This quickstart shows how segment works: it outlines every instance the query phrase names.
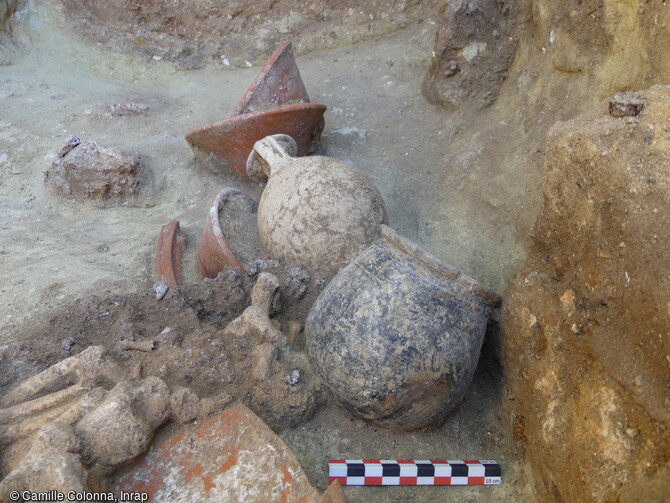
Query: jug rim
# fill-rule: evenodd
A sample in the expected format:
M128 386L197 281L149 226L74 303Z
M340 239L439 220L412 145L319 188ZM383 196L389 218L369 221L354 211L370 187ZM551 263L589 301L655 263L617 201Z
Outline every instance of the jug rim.
M381 237L390 243L418 260L436 272L444 276L451 280L456 280L461 273L459 270L430 253L425 250L387 225L381 224Z
M425 250L415 243L400 234L389 226L381 224L381 238L419 261L435 272L456 283L472 294L484 300L490 307L495 308L499 307L502 301L501 296L494 291L483 285L475 279L467 275L463 274L460 270Z

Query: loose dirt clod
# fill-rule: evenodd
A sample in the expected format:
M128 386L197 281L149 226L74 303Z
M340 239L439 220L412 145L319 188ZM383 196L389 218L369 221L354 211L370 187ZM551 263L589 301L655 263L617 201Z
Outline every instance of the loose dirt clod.
M609 114L615 117L633 117L638 115L644 106L639 93L627 93L621 92L616 94L609 102Z
M70 197L82 197L98 200L125 200L138 194L142 183L140 176L142 170L138 156L127 156L115 150L101 146L95 141L86 140L80 143L78 138L70 137L64 146L59 149L57 158L45 174L44 183L55 194Z

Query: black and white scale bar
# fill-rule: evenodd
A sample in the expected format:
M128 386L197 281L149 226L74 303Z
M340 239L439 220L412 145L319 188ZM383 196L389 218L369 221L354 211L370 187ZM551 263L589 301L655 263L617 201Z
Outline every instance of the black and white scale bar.
M329 460L329 483L338 480L342 485L355 486L403 486L472 485L497 485L501 483L501 467L497 462L490 460Z

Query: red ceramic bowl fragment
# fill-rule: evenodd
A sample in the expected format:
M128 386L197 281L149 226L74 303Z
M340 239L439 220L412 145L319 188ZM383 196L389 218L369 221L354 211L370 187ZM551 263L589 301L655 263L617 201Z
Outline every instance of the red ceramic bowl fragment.
M181 249L186 239L180 232L179 221L175 220L163 226L159 234L156 250L156 258L155 262L156 276L157 281L164 280L169 287L182 286L182 272Z

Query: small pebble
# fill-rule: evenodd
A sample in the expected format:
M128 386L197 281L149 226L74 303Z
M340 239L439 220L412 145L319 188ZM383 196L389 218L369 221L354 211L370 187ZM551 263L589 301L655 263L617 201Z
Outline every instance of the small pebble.
M310 271L305 267L301 265L293 265L289 270L289 275L285 282L285 288L287 295L295 300L303 299L307 293L311 279Z
M249 269L254 269L258 272L267 272L276 273L278 270L280 262L279 260L271 258L262 259L256 260L255 264Z
M300 379L300 372L298 369L294 369L288 374L287 374L285 379L287 383L288 384L292 386L297 385Z
M63 350L67 351L69 352L75 344L75 339L71 337L67 337L69 338L64 339L62 345Z
M444 76L449 77L454 75L460 71L460 68L458 62L454 60L452 60L447 64L447 68L444 72Z
M167 293L169 289L169 287L167 283L163 278L161 281L153 286L153 291L155 292L157 300L161 300Z
M78 146L81 142L77 136L71 135L67 139L63 145L62 145L56 155L61 158L63 157L73 149Z
M643 108L644 105L640 97L637 93L631 93L619 92L609 101L609 111L610 115L620 118L623 117L634 117L638 115Z

